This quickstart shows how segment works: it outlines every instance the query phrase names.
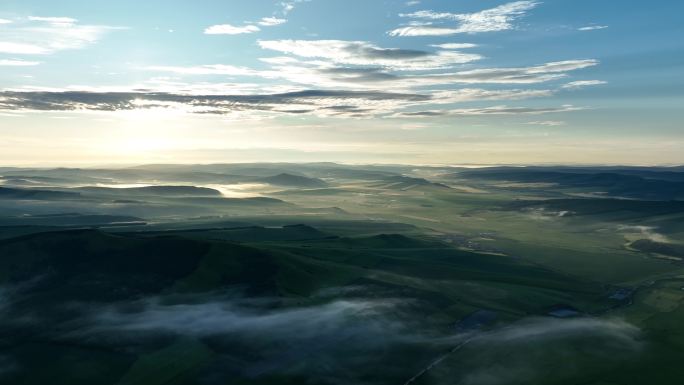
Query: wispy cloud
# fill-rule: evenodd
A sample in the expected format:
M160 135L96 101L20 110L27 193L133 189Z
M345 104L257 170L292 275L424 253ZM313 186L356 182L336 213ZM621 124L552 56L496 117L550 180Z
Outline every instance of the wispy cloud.
M0 53L19 54L35 55L36 54L46 54L52 51L47 48L32 44L19 43L11 42L0 41Z
M591 26L587 26L578 28L579 31L586 31L599 30L608 28L608 26L606 25L593 25Z
M229 35L248 34L258 32L261 30L258 26L252 25L251 24L240 26L236 26L229 24L222 24L218 25L214 25L206 28L204 31L205 34L214 35Z
M566 125L565 121L546 120L544 121L534 121L528 122L525 124L532 125L544 126L553 127Z
M62 339L96 340L105 345L120 340L140 342L166 335L176 336L209 337L218 343L227 336L231 344L237 343L249 352L254 348L254 359L240 360L240 366L232 370L250 378L267 374L303 372L309 378L326 379L314 382L346 384L365 384L357 373L366 373L363 369L383 364L384 355L379 352L419 348L422 354L434 352L436 360L431 363L407 362L397 377L402 378L407 370L420 373L427 365L435 369L430 376L437 383L487 384L492 385L509 383L523 379L527 383L543 383L549 372L535 357L550 356L558 363L559 378L568 372L576 376L580 355L607 362L614 358L616 367L641 349L642 331L635 326L620 319L590 318L560 319L535 317L523 319L505 326L472 333L437 333L429 331L425 324L412 322L402 301L385 298L355 298L308 306L286 307L272 306L268 299L225 300L202 303L165 304L155 299L132 302L133 306L94 306L81 308L83 321L78 330L60 330ZM468 354L487 351L487 360L468 360ZM459 360L463 365L449 365L452 359ZM521 351L516 357L510 357L510 351ZM567 349L562 346L581 347L576 349ZM222 359L218 350L216 360ZM332 382L331 373L337 374ZM548 346L561 346L557 350Z
M258 23L259 25L264 26L275 26L283 24L287 22L287 19L280 18L274 17L263 17Z
M416 54L416 61L393 58L392 54L400 57L406 53L391 52L384 58L382 52L379 56L364 57L362 54L352 55L348 53L340 54L326 51L318 54L330 56L337 59L317 60L313 62L302 61L291 57L280 57L261 59L272 65L272 69L262 70L226 65L210 65L187 67L161 66L147 67L151 70L169 72L186 75L211 75L250 76L268 79L282 79L293 83L325 88L378 89L404 90L422 87L442 86L457 84L537 84L565 78L569 72L597 65L599 61L587 59L552 62L529 67L495 68L484 68L464 71L418 74L405 71L429 65L435 66L438 61L445 59L437 54L427 53L423 56ZM375 66L346 66L353 63L375 64ZM400 72L392 72L393 69L404 70ZM383 63L390 67L378 67Z
M0 66L35 66L40 64L40 62L34 61L29 61L13 59L6 59L4 60L0 60Z
M451 35L459 33L459 29L444 27L439 27L427 25L410 25L405 27L401 27L388 32L392 36L402 36L406 37L415 36L442 36Z
M547 382L549 372L544 363L547 359L560 364L554 368L554 379L568 379L569 383L581 373L592 371L581 362L600 362L606 367L613 367L617 370L628 360L638 358L638 354L643 346L641 331L635 326L619 319L579 318L562 320L545 318L532 318L519 321L507 327L494 330L490 333L484 333L472 339L467 348L472 352L487 351L488 360L469 359L468 355L459 355L458 365L451 365L455 361L444 362L430 379L438 383L453 383L454 378L458 379L457 383L469 385L500 385L513 383L540 384ZM579 353L566 349L569 345L582 347ZM511 350L521 353L511 355ZM582 360L574 358L582 356Z
M364 66L379 66L399 70L421 70L447 68L457 64L469 63L481 59L481 55L454 51L443 51L435 53L421 50L415 50L392 48L382 48L367 42L359 41L325 40L263 40L258 42L261 48L277 51L287 54L291 54L301 57L326 59L333 63L338 64Z
M476 44L468 43L444 43L442 44L432 44L431 46L433 47L445 49L452 50L464 49L477 47L477 45Z
M80 49L97 42L107 33L121 28L101 25L81 25L76 19L65 17L44 17L32 16L8 25L8 28L0 29L0 53L27 55L43 55L65 50Z
M199 95L153 92L65 91L6 91L0 93L0 111L95 111L110 112L155 109L166 109L195 114L205 114L228 115L248 111L258 114L305 114L334 117L367 117L391 113L402 108L431 100L429 95L372 91L345 91L307 90L307 91L271 94L227 95Z
M511 107L503 105L483 108L431 110L408 112L403 112L395 115L394 117L407 118L417 118L447 116L476 116L499 115L538 115L552 113L556 113L576 111L582 110L583 108L570 105L566 105L559 107L546 107L542 108L520 107Z
M459 13L437 12L429 10L419 11L407 14L400 14L400 16L409 18L418 19L440 21L453 21L458 23L454 26L414 25L405 26L390 31L389 34L393 36L430 36L449 35L463 33L476 33L509 30L514 28L513 21L522 16L539 4L537 1L516 1L493 8L474 13Z
M0 19L0 24L11 24L12 22L11 20L5 19Z
M465 88L459 90L437 91L432 93L432 104L450 104L474 101L514 100L519 100L546 97L553 95L553 90L537 90L515 89L492 90L469 88Z
M570 82L562 86L562 88L569 89L577 89L589 86L602 85L607 83L606 81L598 80L585 80L581 81L576 81Z
M281 10L281 14L285 15L289 14L292 10L294 10L297 4L306 3L306 2L310 2L312 0L291 0L287 1L284 1L280 2Z
M25 90L7 91L0 93L0 111L97 111L110 112L153 109L169 109L191 114L233 115L237 113L251 112L255 114L288 115L309 115L348 118L383 116L423 117L455 115L480 115L535 114L579 110L571 105L558 108L533 108L500 106L468 109L436 109L408 112L408 107L427 108L466 102L483 101L518 100L547 97L553 94L553 90L532 90L518 89L504 90L462 89L427 93L407 93L372 91L307 90L272 94L213 94L169 92L89 90L59 90L41 91Z
M236 344L243 347L238 357L234 356L234 349L218 347L212 360L219 368L212 366L208 373L221 374L218 378L242 378L247 380L281 374L308 379L310 383L367 384L367 368L381 365L387 356L383 352L395 349L429 349L428 344L443 348L459 337L436 338L431 335L423 335L420 328L412 328L404 315L405 311L396 300L375 298L340 300L305 306L281 307L277 301L266 299L250 299L187 303L168 305L157 299L150 299L122 304L132 304L138 311L124 311L121 306L97 306L75 305L82 314L82 321L79 328L63 328L56 332L61 340L98 341L100 345L109 346L115 341L120 344L122 340L128 342L128 346L136 347L164 336L190 336L200 338L211 338L221 347ZM417 369L421 363L412 363ZM198 375L205 379L204 371ZM43 323L49 323L44 319L39 320Z
M65 17L41 17L31 16L27 19L31 21L45 22L55 26L64 27L72 26L78 22L78 20L73 18Z
M568 72L586 68L597 65L599 61L591 59L581 59L556 62L551 62L540 65L528 67L494 68L486 68L430 75L416 76L411 78L407 77L405 80L410 82L412 81L422 85L433 83L453 84L457 83L468 84L529 84L540 83L563 78Z
M213 25L205 28L204 33L211 35L230 35L249 34L262 31L260 27L271 27L280 25L286 23L287 19L275 17L262 17L259 21L253 22L247 22L246 24L238 26L230 24L225 24Z

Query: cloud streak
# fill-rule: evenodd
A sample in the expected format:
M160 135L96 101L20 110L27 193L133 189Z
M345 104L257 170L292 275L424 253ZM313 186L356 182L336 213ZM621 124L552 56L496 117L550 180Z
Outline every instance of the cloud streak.
M401 118L414 118L437 117L472 116L512 115L539 115L543 114L569 112L583 110L584 108L567 105L559 107L531 108L533 107L512 107L504 105L482 108L457 109L429 110L409 112L403 112L395 115L394 117Z
M588 31L599 30L608 28L608 26L606 25L593 25L591 26L587 26L578 28L579 31Z
M268 71L228 65L210 65L190 67L152 66L148 70L169 72L187 76L218 75L280 79L316 88L284 92L264 93L256 86L241 89L235 83L213 88L206 85L169 82L145 87L112 90L94 89L41 90L17 89L0 93L0 109L7 111L27 110L44 111L119 111L166 108L196 114L230 115L239 112L250 112L258 114L291 114L354 118L380 116L401 117L423 117L477 115L531 114L577 111L581 108L570 106L542 108L508 107L504 105L463 109L441 109L443 105L453 105L466 102L514 100L550 97L557 91L552 88L540 89L489 89L470 87L453 90L424 89L452 84L485 84L506 85L535 84L563 78L569 72L597 65L597 61L592 59L551 62L529 67L499 68L488 68L432 74L396 73L382 67L338 66L335 62L311 63L290 57L278 57L263 60L274 67ZM338 49L317 51L317 43L312 49L307 43L302 45L295 43L295 50L298 55L325 56L328 60L346 62L357 60L379 63L399 63L415 60L435 61L435 54L425 51L384 49L364 44L353 44L351 48L344 42L341 55ZM596 80L567 83L566 87L578 87L595 84ZM411 107L423 108L421 111L407 111ZM351 52L361 52L352 57Z
M423 70L448 68L458 64L462 64L480 60L481 56L477 54L464 53L456 51L441 51L434 53L428 51L391 48L384 48L362 41L322 40L262 40L258 43L261 48L306 58L326 59L335 64L363 66L377 66L397 70Z
M528 122L525 124L532 125L545 126L550 127L554 127L566 125L566 122L562 121L546 120L548 121L534 121Z
M280 18L274 17L263 17L257 24L264 26L270 27L271 26L275 26L283 24L287 22L287 19Z
M562 86L562 88L567 89L576 89L583 88L588 86L603 85L608 83L606 81L598 80L586 80L584 81L576 81L570 82Z
M312 0L290 0L286 1L282 1L280 2L281 12L284 16L287 16L290 12L294 10L297 5L303 3L309 2Z
M567 73L598 65L598 60L586 59L551 62L529 67L485 68L462 71L421 74L415 74L407 71L416 70L422 66L426 67L444 64L444 56L423 51L398 51L381 49L377 51L371 49L370 53L353 55L349 52L340 53L336 50L308 51L299 52L299 45L296 51L303 55L324 55L333 59L312 62L290 57L264 58L263 61L272 65L272 70L258 70L227 65L211 65L188 67L154 66L149 69L187 75L217 75L261 77L267 79L282 79L294 83L323 88L352 88L375 89L381 87L399 91L413 88L439 86L455 84L499 84L503 85L536 84L565 78ZM353 66L351 63L375 63L375 66ZM378 65L383 64L405 70L400 72ZM408 58L402 60L402 55Z
M20 67L31 66L35 66L40 64L40 62L35 61L31 61L12 59L2 59L4 60L0 60L0 66L9 66Z
M219 25L215 25L208 27L204 31L204 33L210 35L229 35L248 34L258 32L261 30L259 27L254 25L234 26L230 24L223 24Z
M98 111L109 112L154 109L172 109L197 114L209 114L226 115L248 111L265 114L306 114L336 117L366 117L381 114L387 114L406 106L430 100L428 95L391 93L372 91L339 91L309 90L305 91L276 94L248 95L195 95L147 92L95 92L75 91L53 92L33 92L29 91L0 93L0 110L17 111L23 110L36 111Z
M497 7L473 13L463 13L459 14L444 12L436 12L429 10L419 11L407 14L400 14L400 16L414 19L436 21L449 21L456 22L456 26L435 26L430 24L416 25L410 25L398 28L387 33L392 36L434 36L449 35L465 33L469 34L509 30L514 28L513 21L525 15L527 11L531 10L540 3L536 1L517 1L501 5Z
M65 50L81 49L97 42L109 32L121 28L101 25L81 25L76 19L65 17L41 17L33 16L11 24L6 28L0 29L0 53L27 55L45 55Z
M354 118L381 116L410 118L467 115L508 115L521 114L534 115L547 113L577 111L581 108L570 106L547 108L533 108L500 106L464 109L435 109L409 112L404 110L411 107L425 107L479 101L516 100L545 97L553 94L553 90L528 90L524 89L492 90L467 88L453 91L437 91L429 94L421 93L404 93L373 91L309 90L274 94L196 94L142 91L118 92L110 91L7 91L0 93L0 111L96 111L109 112L156 109L170 109L192 114L205 114L228 115L249 112L257 114L296 115L310 115L331 117Z

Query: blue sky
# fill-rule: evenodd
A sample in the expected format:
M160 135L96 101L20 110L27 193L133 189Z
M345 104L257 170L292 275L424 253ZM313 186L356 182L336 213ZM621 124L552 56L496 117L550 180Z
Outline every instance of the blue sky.
M682 132L684 76L684 3L675 0L602 2L582 0L512 1L468 0L432 1L287 0L283 1L119 1L115 2L4 0L0 6L0 164L83 164L169 162L308 161L438 164L542 163L684 164L684 136Z

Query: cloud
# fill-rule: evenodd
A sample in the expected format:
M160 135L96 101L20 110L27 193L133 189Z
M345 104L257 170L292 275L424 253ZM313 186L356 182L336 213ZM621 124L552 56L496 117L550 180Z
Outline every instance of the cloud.
M326 289L309 298L240 297L236 292L221 295L217 293L177 294L164 297L149 297L113 303L49 303L46 309L26 309L20 305L27 296L35 296L35 291L0 286L0 306L4 313L0 326L24 334L40 329L42 339L58 344L86 346L143 353L157 351L159 347L178 342L194 344L207 343L212 347L211 363L192 374L201 380L243 377L248 382L260 376L285 375L309 383L366 384L388 381L403 383L417 373L425 373L424 367L435 368L429 374L431 383L496 384L510 383L512 378L521 383L543 383L539 376L548 375L547 360L537 359L542 355L558 363L553 372L571 367L575 373L584 373L584 365L598 362L624 364L624 358L639 351L642 345L640 329L620 319L586 317L570 319L531 317L503 325L498 323L490 330L474 330L464 333L444 327L444 323L416 316L417 310L435 307L421 299L405 296L393 297L397 290L358 286ZM385 368L379 378L369 374L378 366ZM5 365L0 354L0 369ZM386 352L403 352L398 355Z
M563 320L544 318L529 318L517 322L508 327L499 329L483 335L480 340L495 343L528 342L538 340L558 339L576 335L597 335L608 336L626 342L630 345L638 345L637 337L640 333L639 328L623 320L617 319L585 318L578 318Z
M540 65L528 67L494 68L477 69L465 71L461 71L453 74L440 75L440 76L449 77L454 81L466 83L534 83L543 82L564 77L564 72L573 71L590 67L598 64L598 60L588 59L572 60L555 62L551 62Z
M388 114L403 107L430 100L430 95L393 93L374 91L342 91L309 90L277 94L223 95L198 95L152 92L108 92L64 91L60 92L40 91L8 91L0 93L0 110L9 111L97 111L110 112L155 109L171 109L189 113L227 115L249 111L256 114L307 114L334 117L366 117L383 114Z
M454 65L472 62L481 59L481 55L450 51L442 51L434 53L428 51L391 48L382 48L367 42L359 41L325 40L262 40L258 42L261 48L272 50L301 57L326 59L333 63L338 64L364 66L378 66L398 70L422 70L448 68Z
M451 366L455 361L444 362L437 370L431 371L431 380L436 383L457 383L467 385L501 385L514 383L539 384L548 382L549 372L547 362L555 362L552 378L559 382L576 382L577 377L592 371L596 362L601 362L601 368L619 370L627 360L636 358L643 345L641 341L641 331L633 325L619 319L581 318L563 320L544 318L530 318L513 323L507 327L496 329L489 333L484 333L473 338L461 354L455 355L458 365ZM482 352L486 352L483 360Z
M402 83L406 86L423 86L453 84L530 84L541 83L564 78L568 72L582 69L597 65L598 61L591 59L584 59L580 60L572 60L557 62L551 62L540 65L527 67L495 68L485 68L447 73L434 74L410 76L404 76L396 80L397 83Z
M499 90L491 90L464 88L466 89L443 91L437 91L432 93L432 104L449 104L473 101L496 100L519 100L532 98L547 97L553 95L553 91L549 90L523 90L519 89Z
M464 71L421 74L391 72L393 66L402 66L403 70L416 69L420 66L437 65L444 59L439 52L435 54L423 51L397 52L393 50L381 49L364 54L351 55L351 52L358 51L359 46L341 53L334 49L324 48L320 51L305 49L310 47L284 45L283 50L292 50L302 55L319 55L336 58L323 60L305 61L290 57L263 58L263 62L271 64L273 68L266 70L257 70L249 68L226 65L209 65L189 67L159 66L146 67L151 70L170 72L186 75L217 75L261 77L267 79L282 79L294 83L323 88L375 89L381 88L402 91L413 88L440 86L455 84L536 84L564 78L568 72L598 65L598 60L586 59L544 63L536 66L504 68L484 68ZM345 62L362 63L375 63L375 66L353 66ZM387 64L389 68L378 66L382 63ZM405 60L398 59L405 56Z
M577 29L580 31L586 31L599 30L608 28L608 26L606 25L594 25L590 26L587 26L579 28Z
M8 42L0 41L0 53L19 54L30 54L28 55L37 54L46 54L50 52L50 49L36 45L30 44Z
M9 24L13 23L13 21L6 19L0 19L0 25L3 24Z
M514 28L512 22L522 16L528 11L540 4L536 1L516 1L493 8L474 13L467 13L459 14L443 12L436 12L429 10L419 11L407 14L401 14L399 16L417 19L444 21L455 21L458 25L451 27L447 27L427 25L411 25L399 28L388 32L391 36L430 36L449 35L463 33L476 33L509 30Z
M559 107L536 108L526 107L511 107L503 105L497 106L481 108L457 109L433 110L429 110L409 112L402 112L394 115L395 118L411 118L434 117L459 116L516 115L538 115L542 114L568 112L582 110L583 108L570 105L566 105Z
M281 12L284 16L290 13L295 8L297 4L309 2L312 0L290 0L288 1L284 1L280 2Z
M211 35L228 35L249 34L261 31L259 26L266 27L270 27L280 25L286 23L288 19L273 17L264 17L256 22L248 22L247 24L240 26L236 26L229 24L223 24L206 27L203 33Z
M291 57L285 56L277 56L279 57L260 58L259 60L263 62L276 65L279 65L296 64L301 62L297 59Z
M419 5L421 2L418 0L410 0L412 1L408 1L404 4L407 6L412 6Z
M436 44L430 45L433 47L452 50L464 49L477 47L477 45L476 44L468 43L446 43L442 44Z
M73 18L65 17L36 17L32 16L27 19L33 21L45 22L55 26L63 27L67 27L72 26L78 22L78 20Z
M41 62L10 59L6 59L4 60L0 60L0 66L33 66L41 64L39 63Z
M80 25L76 19L65 17L38 17L32 16L12 24L7 28L0 29L0 53L31 55L44 55L64 50L81 49L98 41L107 33L120 28L100 25Z
M314 306L272 307L266 299L166 305L157 300L149 300L136 304L135 310L112 307L92 311L86 326L73 334L78 340L129 339L141 343L140 339L159 337L163 335L211 338L220 354L223 340L231 347L244 345L240 369L243 376L253 377L269 373L302 370L309 379L335 372L336 383L363 383L360 378L349 379L353 373L366 373L363 369L386 362L386 355L376 353L393 349L419 349L405 351L434 354L435 360L424 364L436 370L430 372L435 383L502 384L523 380L527 383L541 383L540 378L549 374L537 355L547 355L564 364L557 365L560 376L575 375L584 361L574 359L580 355L600 360L604 365L621 364L620 359L637 353L643 345L640 341L641 332L636 326L619 319L581 318L570 319L528 318L489 331L464 334L429 334L425 324L412 324L397 301L390 299L357 299L337 300ZM424 373L418 362L397 371L402 377L409 370ZM454 369L447 361L451 356L460 363ZM252 351L258 353L255 360L245 359ZM345 381L339 382L341 372L347 373ZM510 358L510 351L520 351L518 356ZM442 354L447 349L452 353Z
M358 118L378 116L403 117L418 117L467 115L541 114L545 113L578 110L570 105L559 108L532 108L500 106L468 109L430 110L407 112L406 108L437 106L477 101L516 100L545 97L553 94L552 90L527 90L523 89L499 90L469 89L436 91L429 93L405 93L374 91L308 90L269 94L195 94L173 92L84 90L40 91L19 90L0 92L0 111L96 111L109 112L156 109L168 109L193 114L233 115L251 113L256 116L277 115L307 115L347 118Z
M596 80L587 80L585 81L576 81L570 82L562 86L562 88L569 89L577 89L589 86L608 84L607 83L606 81Z
M264 310L254 306L259 303L252 304L251 308L241 306L237 303L214 302L198 304L162 305L155 301L147 302L143 311L136 313L122 313L114 309L97 314L95 322L105 328L110 328L118 330L164 332L202 337L230 334L238 334L243 337L249 336L258 337L267 334L283 339L307 339L316 335L325 334L333 329L337 329L351 318L374 316L387 309L391 302L373 301L347 301L341 300L318 306L273 310ZM286 329L288 333L279 332Z
M653 226L633 225L618 225L617 227L618 231L633 234L637 234L641 236L654 242L663 243L671 243L672 241L665 235L657 232L658 228Z
M423 25L418 26L413 25L409 26L398 28L388 32L392 36L408 37L415 36L441 36L452 35L460 32L458 29L442 27L438 27Z
M204 31L205 34L216 35L222 35L224 34L228 35L247 34L258 32L261 30L258 26L252 25L250 24L242 26L235 26L228 24L223 24L219 25L214 25L206 28Z
M258 23L259 25L264 26L275 26L283 24L287 22L287 19L278 18L274 17L263 17Z
M532 125L546 126L551 127L562 126L566 124L567 123L563 121L559 121L548 120L544 121L534 121L528 122L525 124Z
M402 379L422 365L423 358L439 354L462 338L427 330L424 322L420 326L407 317L406 300L400 301L384 298L354 298L301 306L286 306L287 300L251 299L214 301L202 303L163 304L163 300L151 299L115 306L83 306L80 327L62 333L60 341L84 341L102 346L124 346L144 349L150 346L158 346L158 341L170 341L177 337L190 337L206 341L210 340L213 353L212 363L195 374L202 379L238 378L247 380L272 376L285 376L310 383L343 384L373 384L388 378ZM387 366L387 351L403 351L401 356L392 358L394 365ZM373 368L384 366L382 379L372 375Z
M571 60L573 61L554 62L546 63L538 66L505 68L487 68L434 74L406 75L397 75L375 68L345 68L341 69L331 68L314 69L308 70L309 76L300 76L292 81L312 80L317 81L333 81L337 83L349 83L357 86L374 84L374 88L381 84L386 87L409 88L435 86L453 84L530 84L541 83L564 78L567 72L594 66L599 63L595 60ZM281 68L285 71L281 75L286 76L293 67ZM319 79L322 74L324 80Z

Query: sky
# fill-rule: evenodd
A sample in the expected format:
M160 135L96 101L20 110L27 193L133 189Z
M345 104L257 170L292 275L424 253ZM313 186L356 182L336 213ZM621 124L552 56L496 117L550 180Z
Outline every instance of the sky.
M558 0L531 1L481 0L249 0L147 0L87 1L1 0L0 5L0 166L63 166L156 163L289 162L389 163L454 165L469 164L620 164L661 165L684 164L684 2L677 0L634 1Z

